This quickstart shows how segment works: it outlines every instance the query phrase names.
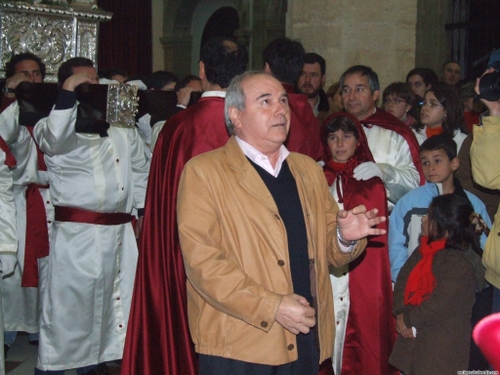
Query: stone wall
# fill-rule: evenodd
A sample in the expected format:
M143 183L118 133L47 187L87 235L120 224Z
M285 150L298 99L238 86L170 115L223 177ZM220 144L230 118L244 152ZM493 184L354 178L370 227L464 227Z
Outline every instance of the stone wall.
M307 52L317 52L327 60L327 85L339 80L341 73L351 66L358 64L369 65L378 73L382 88L394 81L404 80L408 71L415 67L416 45L417 0L311 0L307 1L297 0L289 0L288 4L287 25L287 35L302 42Z
M450 0L288 0L286 20L286 33L289 37L300 40L308 52L316 52L325 57L327 64L327 85L334 83L347 68L356 64L370 65L379 75L382 89L392 82L405 79L407 72L416 66L431 67L439 76L442 63L450 59L450 50L449 39L444 25L452 20ZM165 69L176 71L180 68L192 65L191 50L191 40L185 35L186 40L172 37L176 8L171 4L184 2L180 0L153 0L153 58L154 70ZM252 38L251 48L252 68L260 68L258 61L260 51L267 40L273 39L274 35L264 35L262 28L256 27L257 23L242 17L240 21L242 29L241 39ZM252 20L251 14L256 17L256 10L261 8L254 4L254 0L240 1L254 12L241 12ZM186 46L175 48L177 56L174 60L173 47L179 43ZM203 0L191 0L193 7ZM259 0L262 4L271 2ZM189 24L183 26L189 31ZM270 12L267 7L264 13Z

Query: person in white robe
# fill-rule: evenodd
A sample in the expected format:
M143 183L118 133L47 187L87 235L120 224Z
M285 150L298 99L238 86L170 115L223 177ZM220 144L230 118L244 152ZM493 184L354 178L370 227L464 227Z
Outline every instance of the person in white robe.
M51 200L47 187L48 179L45 171L38 170L38 160L36 146L26 125L35 124L20 124L19 120L20 110L14 91L21 82L42 83L45 76L45 66L38 56L28 53L22 53L12 57L6 65L6 81L2 98L2 108L6 108L0 113L0 136L5 140L16 160L16 166L12 169L13 185L13 192L17 211L16 223L19 240L19 248L17 254L18 265L12 277L0 279L0 289L2 294L5 334L5 344L10 347L15 340L18 331L28 332L30 343L37 343L39 328L40 297L41 289L34 286L23 287L22 283L24 274L26 242L27 214L27 188L38 190L41 196L47 219L47 231L50 231L53 214ZM40 245L34 241L28 245L35 250ZM39 263L40 272L43 267L43 260Z
M44 294L40 327L40 342L38 363L34 374L41 374L51 371L79 368L78 374L100 363L121 359L123 350L133 287L138 252L136 238L131 220L134 208L140 212L143 208L149 167L145 152L144 145L135 127L122 124L113 124L102 134L76 130L78 104L76 100L75 88L83 83L97 83L97 74L89 59L75 58L69 60L60 67L58 77L63 84L55 106L48 117L42 120L35 126L34 137L45 156L48 172L51 194L55 209L55 221L51 232L48 270L44 284ZM135 228L139 228L142 221L140 217Z
M6 153L0 148L0 239L0 265L2 278L12 277L17 261L16 257L17 247L16 213L13 192L13 181L11 172L9 167L6 163ZM4 327L4 321L0 297L0 339L3 343ZM5 375L5 364L4 351L0 349L0 375Z

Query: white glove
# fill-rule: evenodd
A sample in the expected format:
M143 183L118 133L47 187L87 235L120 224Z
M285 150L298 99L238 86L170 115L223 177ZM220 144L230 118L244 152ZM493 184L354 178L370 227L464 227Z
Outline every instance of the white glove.
M134 80L126 82L126 84L135 85L137 86L139 90L147 90L147 86L146 85L143 81L139 80Z
M120 82L115 80L111 80L106 78L99 78L99 84L104 85L115 84L119 84Z
M354 178L359 181L360 180L368 180L374 177L379 177L382 179L383 173L382 175L382 170L378 167L376 163L372 162L366 162L357 166L354 170Z
M5 278L13 274L15 267L17 263L17 258L15 254L0 254L0 260L1 266L2 278Z
M143 136L145 143L149 145L151 143L152 127L150 123L151 121L151 116L148 112L138 119L137 124L138 127Z

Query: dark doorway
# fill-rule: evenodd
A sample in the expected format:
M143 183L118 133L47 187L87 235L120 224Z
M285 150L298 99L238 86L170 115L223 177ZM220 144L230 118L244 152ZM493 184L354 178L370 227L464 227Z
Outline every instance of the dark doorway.
M235 8L229 7L222 7L215 11L211 16L207 22L204 29L201 40L200 47L200 51L203 46L210 38L219 36L228 37L236 40L234 34L237 29L239 29L239 17L237 12Z
M473 80L483 73L489 59L489 54L494 50L500 48L500 22L498 22L500 15L500 2L496 0L453 0L453 23L446 24L446 30L448 30L452 38L452 44L451 59L460 62L465 73L466 80Z

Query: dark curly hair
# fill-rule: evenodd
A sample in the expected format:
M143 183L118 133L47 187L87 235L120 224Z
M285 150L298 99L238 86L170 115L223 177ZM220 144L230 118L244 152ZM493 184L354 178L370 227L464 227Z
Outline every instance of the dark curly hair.
M68 60L61 64L58 71L58 81L61 86L66 79L73 75L73 68L80 67L94 67L92 60L82 57L76 57Z
M206 79L212 84L215 84L224 89L228 87L232 78L245 72L248 64L248 54L245 47L228 38L222 37L215 37L208 40L201 49L200 60L204 63Z
M25 52L17 55L13 55L10 60L6 64L6 78L12 77L15 73L15 67L19 62L27 60L34 60L38 65L43 80L46 74L46 66L39 57L29 52Z
M286 37L282 37L274 40L268 44L263 53L263 62L268 64L273 76L281 82L293 85L295 85L303 70L305 58L305 50L301 43Z

